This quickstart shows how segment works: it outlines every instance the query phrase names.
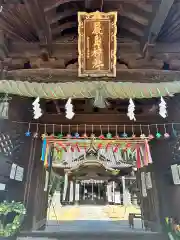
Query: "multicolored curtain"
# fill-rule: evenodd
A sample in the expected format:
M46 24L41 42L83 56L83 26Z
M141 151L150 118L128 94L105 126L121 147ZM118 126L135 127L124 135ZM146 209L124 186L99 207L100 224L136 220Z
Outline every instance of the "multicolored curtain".
M49 168L51 166L53 154L53 148L52 144L49 144L46 139L43 139L42 148L41 160L44 162L44 166L45 168Z

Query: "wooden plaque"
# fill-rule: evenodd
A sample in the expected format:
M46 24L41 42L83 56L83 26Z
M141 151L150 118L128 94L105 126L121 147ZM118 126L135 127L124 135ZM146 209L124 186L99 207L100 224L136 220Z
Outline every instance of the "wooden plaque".
M117 29L117 12L113 12L105 13L97 11L97 12L88 13L84 12L78 12L78 62L79 66L78 71L78 76L81 77L91 76L92 77L100 77L105 76L112 77L116 77L116 61L117 41L116 37Z

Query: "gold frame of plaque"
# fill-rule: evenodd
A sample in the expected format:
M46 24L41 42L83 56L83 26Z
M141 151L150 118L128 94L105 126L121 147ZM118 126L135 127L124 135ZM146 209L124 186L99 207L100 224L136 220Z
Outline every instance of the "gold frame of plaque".
M116 77L116 64L117 40L116 36L117 32L117 12L112 12L106 13L97 11L89 13L85 12L78 12L78 66L79 64L78 71L78 77L101 77L105 76L110 77Z

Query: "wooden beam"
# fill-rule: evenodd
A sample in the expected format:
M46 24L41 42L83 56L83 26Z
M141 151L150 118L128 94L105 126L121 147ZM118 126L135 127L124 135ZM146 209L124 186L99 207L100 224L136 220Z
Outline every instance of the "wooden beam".
M152 116L147 115L147 113L138 114L136 117L137 117L137 121L135 122L129 120L126 114L106 114L100 113L102 114L97 113L83 114L75 114L74 118L70 120L66 119L64 113L63 115L55 114L49 114L45 113L40 119L40 123L47 124L67 125L66 126L67 128L70 123L71 127L73 124L75 128L78 123L78 125L82 125L83 128L85 124L90 126L88 127L92 127L92 123L93 125L97 125L98 129L100 125L109 125L116 126L114 125L129 124L129 125L136 124L147 124L164 123L168 121L163 119L157 114L153 114Z
M61 5L72 2L72 0L55 0L55 3L48 4L50 5L46 7L45 7L44 11L47 12L51 11L60 6ZM132 3L132 1L132 0L104 0L104 2L110 2L111 4L116 3ZM84 2L84 0L73 0L73 2ZM139 4L139 0L133 0L133 3L134 2L138 4Z
M158 7L158 10L157 10L154 18L151 23L151 24L148 29L149 29L145 35L145 36L142 41L142 48L144 49L145 44L147 43L152 44L150 43L154 43L157 38L160 31L165 21L172 6L175 1L176 0L161 0L159 7L156 5L156 9ZM158 2L157 3L158 5Z
M6 56L7 58L8 53L7 42L5 38L4 32L1 30L0 31L0 60L3 60Z
M97 81L97 79L88 77L83 78L79 78L78 75L77 69L46 69L42 68L44 69L23 69L19 70L5 71L6 79L18 81L29 81L36 82L49 83L50 81L55 83L60 82L65 82L88 81ZM175 81L179 81L180 77L180 71L169 71L149 69L117 69L117 74L116 78L111 79L106 77L98 78L98 81L117 82L130 82L147 83L170 82ZM51 76L51 78L48 77Z
M101 135L101 129L104 134L109 131L115 135L117 129L118 133L124 132L124 125L126 133L131 133L133 129L135 133L140 135L142 130L144 134L149 135L148 125L153 124L150 128L151 133L155 135L157 131L156 124L162 124L162 126L158 126L160 132L164 132L164 123L168 123L166 119L162 119L158 114L150 117L145 114L139 115L137 117L137 122L130 121L126 115L127 114L75 114L74 118L70 120L66 119L64 115L52 114L54 115L48 114L44 114L40 120L39 130L43 135L44 131L44 124L46 124L46 129L48 133L52 133L53 131L58 132L62 130L64 134L69 132L74 133L78 131L80 134L84 133L86 128L86 132L90 134L93 132L97 135ZM32 125L32 129L36 130L36 124ZM139 128L142 124L141 129ZM62 123L62 128L60 127Z
M41 43L46 44L47 44L48 48L48 49L51 53L52 49L51 45L52 43L52 37L51 30L45 15L44 13L44 9L41 0L32 0L31 2L27 0L25 0L25 5L29 14L31 18L32 23L34 26L36 30L38 36Z
M24 58L25 53L28 53L29 58L30 57L36 57L40 56L40 52L39 43L29 43L25 42L13 41L10 46L11 47L8 56L12 58ZM58 57L62 58L69 55L69 56L76 55L77 57L77 52L78 44L77 40L73 40L66 37L61 37L61 38L58 42L54 41L53 41L52 45L52 49L53 53L52 52L52 57ZM133 41L127 42L124 43L122 39L117 39L117 43L118 53L117 52L118 57L125 54L134 54L140 53L140 45L137 41ZM59 34L62 30L63 25L58 28L53 29L54 33L58 33ZM75 23L65 23L66 27L71 27L76 26Z

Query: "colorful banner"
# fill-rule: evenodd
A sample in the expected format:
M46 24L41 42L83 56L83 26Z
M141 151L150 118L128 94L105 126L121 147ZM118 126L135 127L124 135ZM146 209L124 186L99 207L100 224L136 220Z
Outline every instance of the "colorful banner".
M78 74L79 77L84 77L88 76L95 77L100 77L105 76L112 77L116 77L116 63L117 41L116 37L117 29L117 12L113 12L105 13L97 11L97 12L88 13L84 12L78 12L78 34L79 32L78 41L78 51L79 55L78 60L79 65Z

